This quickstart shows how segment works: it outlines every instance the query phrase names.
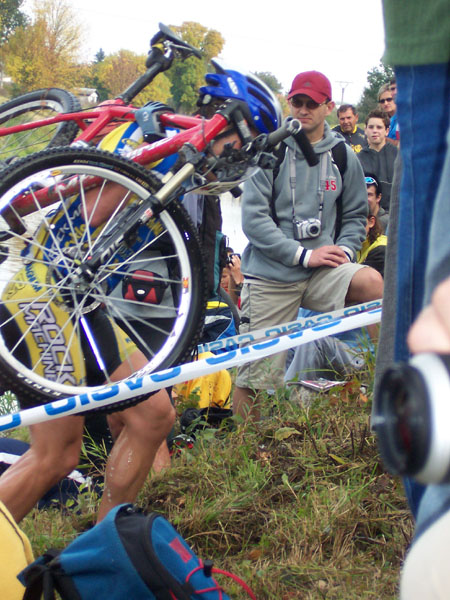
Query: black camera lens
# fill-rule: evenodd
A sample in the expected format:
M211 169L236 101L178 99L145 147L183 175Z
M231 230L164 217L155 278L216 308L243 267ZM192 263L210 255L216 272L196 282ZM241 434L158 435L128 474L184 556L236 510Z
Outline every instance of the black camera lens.
M431 354L422 354L415 357L409 364L403 363L397 364L386 372L381 380L376 400L376 409L373 421L373 427L377 434L380 453L386 467L391 473L410 476L424 483L438 483L450 480L450 358Z
M407 364L398 364L387 371L381 380L377 402L377 412L374 421L374 428L378 437L378 445L382 459L389 471L395 474L412 474L420 470L426 460L430 442L430 411L427 392L424 380L419 372Z

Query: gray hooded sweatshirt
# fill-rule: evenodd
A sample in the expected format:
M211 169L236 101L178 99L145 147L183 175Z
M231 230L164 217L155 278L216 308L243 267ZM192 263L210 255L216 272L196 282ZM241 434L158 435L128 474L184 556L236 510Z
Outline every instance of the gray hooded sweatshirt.
M347 166L344 176L342 221L338 239L334 242L336 221L336 201L342 189L342 180L337 166L332 159L331 148L343 139L332 131L326 122L324 136L313 148L320 159L318 166L309 167L292 137L285 140L288 148L274 184L272 170L261 170L245 183L242 199L242 226L249 243L243 252L241 270L248 277L290 283L304 280L312 275L314 269L298 264L301 257L306 258L306 265L311 252L303 252L323 246L336 244L346 252L350 260L354 259L366 236L365 226L367 222L368 208L367 192L362 168L354 152L347 145ZM297 240L294 236L293 206L290 180L292 155L295 157L295 199L294 214L298 221L320 217L320 206L322 197L323 208L321 216L321 234L317 238ZM271 199L273 185L278 227L271 215Z

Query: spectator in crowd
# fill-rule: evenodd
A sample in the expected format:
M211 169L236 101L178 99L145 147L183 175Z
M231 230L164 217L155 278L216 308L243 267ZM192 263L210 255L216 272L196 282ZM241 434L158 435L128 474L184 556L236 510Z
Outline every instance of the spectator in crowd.
M227 292L236 306L240 307L240 298L244 277L241 271L241 256L234 252L232 248L227 248L227 263L222 273L221 287Z
M389 81L389 88L388 88L391 93L395 103L396 100L397 88L397 85L395 77Z
M285 156L274 179L272 170L262 170L245 183L242 201L242 224L249 243L243 253L241 266L243 275L241 332L275 325L295 319L300 306L318 311L329 311L346 305L381 298L383 285L382 278L375 270L352 263L366 236L367 196L363 173L355 154L330 128L324 119L334 110L330 81L320 72L310 71L296 75L288 96L292 116L299 119L308 139L319 158L319 165L309 167L293 139L287 139ZM271 358L269 371L266 361L249 362L239 368L233 400L233 412L244 418L259 419L258 391L276 388L283 383L285 368L285 352ZM333 148L342 142L347 163L343 179L332 156ZM343 209L337 212L337 204Z
M378 95L378 99L380 110L384 112L389 118L389 128L387 137L387 141L396 147L399 142L399 132L397 118L397 109L395 101L395 96L390 89L392 83L387 83L380 87Z
M370 266L375 269L384 277L384 268L387 240L387 236L383 234L383 229L376 215L369 211L366 228L367 236L360 250L357 254L357 263L364 264Z
M358 115L354 106L350 104L342 104L337 110L337 114L339 121L339 125L333 128L333 131L339 132L345 139L346 143L350 145L354 152L359 153L363 147L367 146L366 138L363 130L357 126L358 120Z
M376 216L384 231L387 231L388 219L389 215L380 205L382 196L381 189L381 185L376 175L365 171L365 180L367 189L369 209L369 214Z
M374 173L381 184L381 191L382 195L380 205L386 212L389 212L391 189L394 172L394 164L398 149L386 142L389 125L389 120L386 114L377 109L370 112L365 122L366 126L365 131L368 143L368 147L363 149L357 156L363 168L364 172Z

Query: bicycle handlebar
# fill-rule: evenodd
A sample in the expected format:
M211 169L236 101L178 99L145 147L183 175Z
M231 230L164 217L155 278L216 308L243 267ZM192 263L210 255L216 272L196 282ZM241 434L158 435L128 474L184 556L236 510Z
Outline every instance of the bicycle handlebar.
M129 104L158 74L163 72L170 68L175 55L180 56L183 60L193 55L198 58L202 58L202 52L185 42L164 24L159 23L160 30L151 40L151 47L146 62L147 71L134 82L116 98L122 100L125 104Z
M314 166L318 164L319 160L310 143L298 120L291 117L288 117L281 127L267 135L260 135L248 145L259 151L272 151L283 140L290 136L294 138L299 146L309 166Z
M168 27L162 23L159 23L159 32L153 36L150 43L152 48L163 42L168 42L169 46L175 49L185 58L191 55L201 59L203 55L201 51L187 43L178 36ZM148 63L149 57L147 60L146 67L150 66Z
M301 127L301 123L296 119L288 117L282 127L268 135L268 141L271 146L276 146L281 141L290 135L294 138L303 154L309 166L314 166L319 163L319 159L309 141L304 131Z

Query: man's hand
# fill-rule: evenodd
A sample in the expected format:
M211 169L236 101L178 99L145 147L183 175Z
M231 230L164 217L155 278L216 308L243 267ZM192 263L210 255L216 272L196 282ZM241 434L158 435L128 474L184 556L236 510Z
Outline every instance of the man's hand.
M230 255L230 261L228 267L231 277L233 281L236 285L243 283L244 277L241 271L241 260L237 254Z
M450 354L450 276L436 288L433 294L430 305L423 309L411 327L408 337L408 344L412 353L431 352L443 354Z
M319 267L323 266L332 267L336 267L349 261L348 257L342 249L334 245L320 247L313 250L308 262L308 267Z

